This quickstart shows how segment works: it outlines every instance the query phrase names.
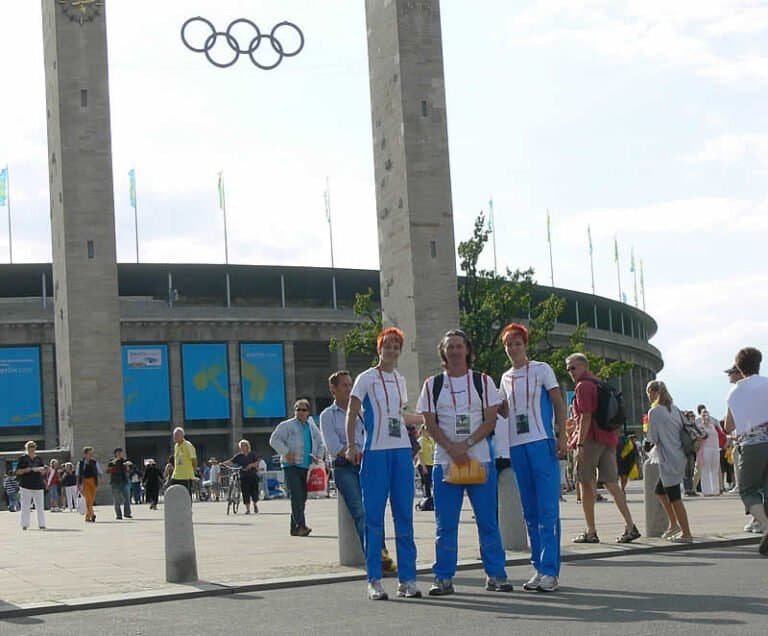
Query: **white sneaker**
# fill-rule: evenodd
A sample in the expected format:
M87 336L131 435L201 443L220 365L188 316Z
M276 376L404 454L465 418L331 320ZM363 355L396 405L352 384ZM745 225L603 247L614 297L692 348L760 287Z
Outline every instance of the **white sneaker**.
M558 589L559 585L558 577L554 576L546 575L542 575L539 585L537 589L542 592L553 592Z
M422 592L417 588L415 580L408 581L399 583L397 592L397 596L403 598L422 598Z
M523 590L528 591L538 591L538 589L542 579L542 575L535 570L533 575L527 582L522 585Z
M380 600L388 600L388 595L384 590L380 579L377 579L369 581L368 586L368 596L369 600L379 601Z

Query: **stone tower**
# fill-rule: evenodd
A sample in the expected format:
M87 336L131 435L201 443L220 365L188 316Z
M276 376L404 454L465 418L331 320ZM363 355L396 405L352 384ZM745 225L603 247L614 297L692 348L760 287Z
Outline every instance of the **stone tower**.
M447 329L458 327L458 297L448 144L446 104L439 0L366 0L366 10L381 278L382 307L385 324L395 324L405 331L407 342L398 367L408 380L410 404L414 404L423 379L440 367L435 347Z
M117 277L105 8L103 1L84 3L67 0L42 0L52 238L59 439L60 447L71 449L74 458L79 458L82 445L92 445L101 460L109 459L115 446L124 446L124 433L120 343L120 322Z

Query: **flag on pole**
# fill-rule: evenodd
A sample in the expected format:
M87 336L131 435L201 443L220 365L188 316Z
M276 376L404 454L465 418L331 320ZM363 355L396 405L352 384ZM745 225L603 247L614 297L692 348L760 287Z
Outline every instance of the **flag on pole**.
M6 167L0 170L0 206L7 206L8 190L8 168Z
M643 310L645 311L645 299L644 276L644 270L643 261L641 257L640 262L640 284L641 294L643 306Z
M129 195L130 203L131 207L136 208L136 188L135 173L135 169L131 169L128 174L129 176Z
M593 253L593 247L591 231L591 227L588 225L587 233L588 233L589 254L592 255Z
M628 300L626 292L622 292L622 301L626 304L628 304Z
M630 272L635 273L635 265L634 248L632 248L631 251Z
M619 252L617 239L618 238L614 237L614 259L617 264L619 261Z
M493 232L494 230L494 215L493 202L492 197L489 201L489 206L488 227L488 231Z
M223 171L218 171L218 203L219 207L223 212L225 209L225 194L223 178Z
M552 244L551 243L551 222L550 213L548 209L547 210L547 237L548 243Z
M324 201L325 211L327 221L330 225L331 221L330 194L329 179L326 177L326 188L323 195Z

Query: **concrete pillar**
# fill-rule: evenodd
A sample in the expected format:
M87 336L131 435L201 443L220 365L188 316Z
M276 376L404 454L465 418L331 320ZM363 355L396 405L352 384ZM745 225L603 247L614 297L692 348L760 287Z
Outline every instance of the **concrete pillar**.
M168 359L170 375L171 408L172 428L179 426L183 426L184 418L182 379L181 347L179 342L168 342Z
M124 422L120 346L120 322L117 279L105 8L104 3L82 4L81 8L69 2L42 0L53 266L54 321L58 396L59 443L77 456L84 445L93 445L100 457L109 456L113 448L124 445ZM98 500L105 500L107 486L99 489Z
M643 463L644 486L645 524L645 535L648 537L660 537L668 526L668 518L655 493L655 488L658 482L660 476L659 465L647 461Z
M295 349L293 341L285 341L283 344L283 348L285 375L286 411L291 418L293 415L293 408L297 395L295 357Z
M365 559L363 551L354 520L348 509L343 497L339 492L337 500L338 537L339 559L341 565L353 567L364 565Z
M243 438L242 393L241 386L240 363L239 343L235 341L229 341L227 345L229 372L230 418L230 448L234 450L238 441Z
M336 349L336 369L339 370L343 369L347 369L347 356L341 347Z
M527 527L525 523L519 491L514 472L511 468L507 468L498 473L498 497L499 523L504 550L523 551L528 550L528 542Z
M57 379L55 365L55 353L53 344L42 344L40 348L42 384L43 416L43 433L45 448L49 449L58 448L58 431L56 407L56 385ZM73 456L79 457L80 449L72 449Z
M169 487L166 491L164 497L164 517L166 572L166 581L173 583L184 583L197 581L198 577L193 525L192 520L192 507L190 495L185 487L177 484Z
M439 0L366 0L366 10L380 260L381 301L384 323L398 325L406 333L406 343L398 368L405 376L414 399L423 378L440 368L434 348L447 328L458 326L457 284L440 15Z

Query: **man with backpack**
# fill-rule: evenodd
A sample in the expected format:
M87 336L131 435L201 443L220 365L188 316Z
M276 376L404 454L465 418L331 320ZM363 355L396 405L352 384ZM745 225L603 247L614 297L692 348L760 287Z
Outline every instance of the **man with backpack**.
M594 510L597 478L604 483L625 521L625 532L615 540L619 543L630 543L641 536L635 525L627 505L626 498L618 483L618 469L616 455L619 428L623 417L622 397L606 382L601 380L590 372L588 359L581 353L574 353L566 358L566 368L575 385L573 407L577 423L576 458L576 478L582 488L582 505L587 529L573 539L574 543L600 543L596 530Z

